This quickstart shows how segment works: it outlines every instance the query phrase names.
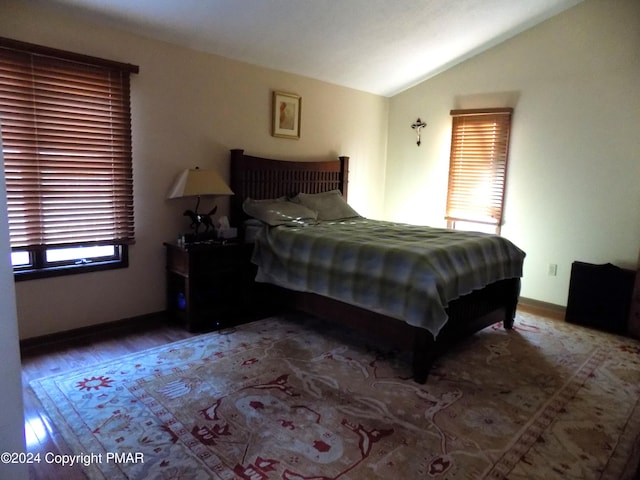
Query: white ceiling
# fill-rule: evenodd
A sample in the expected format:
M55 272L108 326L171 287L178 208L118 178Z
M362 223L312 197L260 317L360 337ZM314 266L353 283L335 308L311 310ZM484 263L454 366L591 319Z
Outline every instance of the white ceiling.
M495 45L578 3L583 0L107 0L48 0L62 8L69 7L106 25L186 47L269 68L297 74L348 87L385 96L391 96Z

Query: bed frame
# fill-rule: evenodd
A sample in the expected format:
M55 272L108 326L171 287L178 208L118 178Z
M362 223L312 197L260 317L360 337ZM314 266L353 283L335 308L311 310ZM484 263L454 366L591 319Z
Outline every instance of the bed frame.
M438 356L450 349L457 341L486 327L501 321L506 329L512 329L520 288L520 278L498 281L453 301L446 307L449 319L435 340L429 331L368 310L315 294L298 292L277 288L279 298L284 306L302 311L372 333L401 348L413 350L412 370L414 379L419 383L425 383L430 370ZM230 219L232 224L240 226L247 217L242 208L242 202L249 197L256 199L276 198L282 196L293 196L300 192L317 193L338 188L346 198L348 187L348 157L341 157L337 160L313 161L277 160L245 155L243 150L235 149L231 151L231 188L234 193L230 202Z

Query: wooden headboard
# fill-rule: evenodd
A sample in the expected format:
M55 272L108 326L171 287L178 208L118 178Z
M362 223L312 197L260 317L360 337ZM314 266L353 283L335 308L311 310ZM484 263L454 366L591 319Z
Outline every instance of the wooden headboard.
M270 159L246 155L242 149L232 149L230 153L230 186L234 194L230 200L230 210L229 214L231 223L238 226L247 218L242 209L242 203L247 198L259 199L276 198L283 196L291 197L301 192L308 193L319 193L331 190L339 189L345 198L347 197L348 177L348 165L349 157L342 156L335 160L319 161L297 161Z

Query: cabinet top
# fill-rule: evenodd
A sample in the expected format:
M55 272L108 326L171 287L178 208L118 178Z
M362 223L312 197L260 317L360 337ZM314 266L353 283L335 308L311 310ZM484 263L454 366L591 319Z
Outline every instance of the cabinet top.
M211 240L199 242L185 243L179 243L178 241L164 242L163 244L168 248L177 249L185 251L197 251L236 246L241 245L237 240L233 239L234 240Z

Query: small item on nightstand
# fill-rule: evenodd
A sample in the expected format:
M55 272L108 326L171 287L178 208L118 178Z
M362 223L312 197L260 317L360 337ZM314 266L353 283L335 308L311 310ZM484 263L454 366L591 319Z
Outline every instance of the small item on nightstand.
M232 239L237 237L237 228L230 227L229 221L226 216L222 216L219 220L219 225L216 229L216 235L218 239Z
M217 229L217 238L220 239L233 239L237 237L237 228L229 227L227 228L221 228Z
M183 292L179 292L177 296L177 306L179 310L185 310L186 306L186 300L185 296Z

